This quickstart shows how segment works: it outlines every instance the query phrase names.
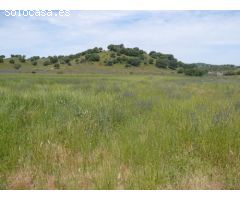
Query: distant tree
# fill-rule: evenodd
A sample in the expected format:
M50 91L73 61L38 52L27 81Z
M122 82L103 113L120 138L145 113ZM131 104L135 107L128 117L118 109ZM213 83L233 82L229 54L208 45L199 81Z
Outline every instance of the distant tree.
M38 64L37 61L33 61L32 64L34 66L36 66Z
M179 67L178 69L177 67L177 73L184 73L184 68L183 67Z
M41 58L38 56L33 56L28 59L32 62L39 60Z
M15 64L14 67L17 71L18 70L21 68L21 64Z
M14 59L10 59L9 62L10 64L14 64L15 62L15 60Z
M96 53L91 53L93 54L89 54L85 55L85 57L87 61L91 61L95 62L100 61L100 56Z
M4 59L1 55L0 57L0 63L3 63L4 61Z
M190 76L202 76L207 73L207 71L196 67L194 67L190 68L184 69L184 74Z
M51 64L54 64L58 62L58 57L56 56L51 57L53 56L49 56L49 60Z
M157 59L155 65L157 66L155 67L162 68L167 68L168 64L168 60L166 59Z
M154 63L154 59L150 58L149 60L149 64L153 64Z
M19 58L19 61L23 63L26 62L26 56L24 55L22 56L17 57Z
M44 64L42 65L47 66L51 64L49 60L47 60L42 63Z
M0 55L0 58L4 59L5 57L5 55Z
M55 64L54 65L55 70L56 69L60 69L60 65L61 64L57 63Z
M132 58L129 58L128 60L128 64L134 66L140 66L141 62L141 59L137 58L139 57L134 58L136 57Z

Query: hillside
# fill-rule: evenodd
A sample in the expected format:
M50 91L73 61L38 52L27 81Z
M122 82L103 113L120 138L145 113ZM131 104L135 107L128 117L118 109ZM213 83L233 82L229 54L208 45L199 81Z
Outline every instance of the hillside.
M188 64L182 62L178 60L172 55L154 51L148 53L145 51L137 47L133 48L126 48L123 44L117 45L110 44L105 51L102 47L96 47L79 53L68 55L63 55L43 57L35 56L28 58L24 55L13 55L9 58L5 58L5 55L0 56L0 73L13 73L17 72L40 73L131 73L170 74L184 73L187 75L201 76L205 74L209 71L216 71L221 70L228 71L228 70L236 72L236 66L230 65L210 65L202 63Z

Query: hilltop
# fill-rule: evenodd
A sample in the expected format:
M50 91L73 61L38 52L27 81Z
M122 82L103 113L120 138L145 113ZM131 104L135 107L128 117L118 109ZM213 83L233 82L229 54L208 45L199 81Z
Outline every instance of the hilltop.
M35 73L40 72L71 73L84 73L82 72L91 73L114 73L112 72L131 73L135 72L142 73L184 73L187 75L201 76L205 74L209 71L218 71L216 70L233 71L237 74L235 65L211 65L203 63L187 64L180 61L171 54L165 54L160 52L152 51L148 53L145 51L137 47L133 48L127 48L122 44L118 45L110 44L105 51L102 47L96 47L79 53L68 55L60 55L44 57L36 56L28 58L24 55L13 55L9 58L5 58L5 55L0 56L0 72L30 72Z

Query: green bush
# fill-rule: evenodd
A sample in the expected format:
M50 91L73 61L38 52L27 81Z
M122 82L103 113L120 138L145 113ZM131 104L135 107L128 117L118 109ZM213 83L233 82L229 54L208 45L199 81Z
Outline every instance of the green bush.
M19 64L15 64L14 67L17 71L18 70L21 68L21 65Z
M15 62L15 60L14 59L10 59L9 62L10 64L14 64Z
M184 68L180 67L178 68L177 69L177 73L184 73Z
M138 67L136 66L140 66L141 62L141 59L137 57L132 57L134 58L129 58L127 63L130 65Z
M236 75L238 74L234 71L228 71L224 72L224 75L227 76L231 76Z
M168 60L166 59L157 59L155 65L156 67L161 68L167 68L168 64Z
M42 65L47 66L51 64L49 60L47 60L42 63L44 64Z
M87 61L97 62L100 61L100 57L97 53L94 53L90 54L86 54L85 57Z
M36 66L37 65L37 61L33 61L32 64L34 66Z
M202 69L196 68L189 68L184 70L184 74L190 76L202 76L206 74L207 72L207 71Z
M60 65L61 64L57 63L55 64L54 65L55 70L56 69L60 69Z

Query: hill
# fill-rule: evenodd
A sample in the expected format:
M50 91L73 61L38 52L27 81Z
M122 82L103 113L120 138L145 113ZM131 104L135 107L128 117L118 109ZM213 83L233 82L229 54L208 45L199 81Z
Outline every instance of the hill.
M0 73L22 72L43 73L116 73L155 73L159 74L170 73L184 73L187 75L193 75L200 76L206 74L208 71L227 70L235 71L236 66L232 65L211 65L202 63L188 64L182 62L178 60L172 55L154 51L148 53L145 51L137 47L133 48L126 48L123 44L117 45L110 44L105 51L102 47L96 47L79 53L68 55L60 55L44 57L36 56L28 58L24 55L13 55L9 58L5 58L5 55L0 56Z

